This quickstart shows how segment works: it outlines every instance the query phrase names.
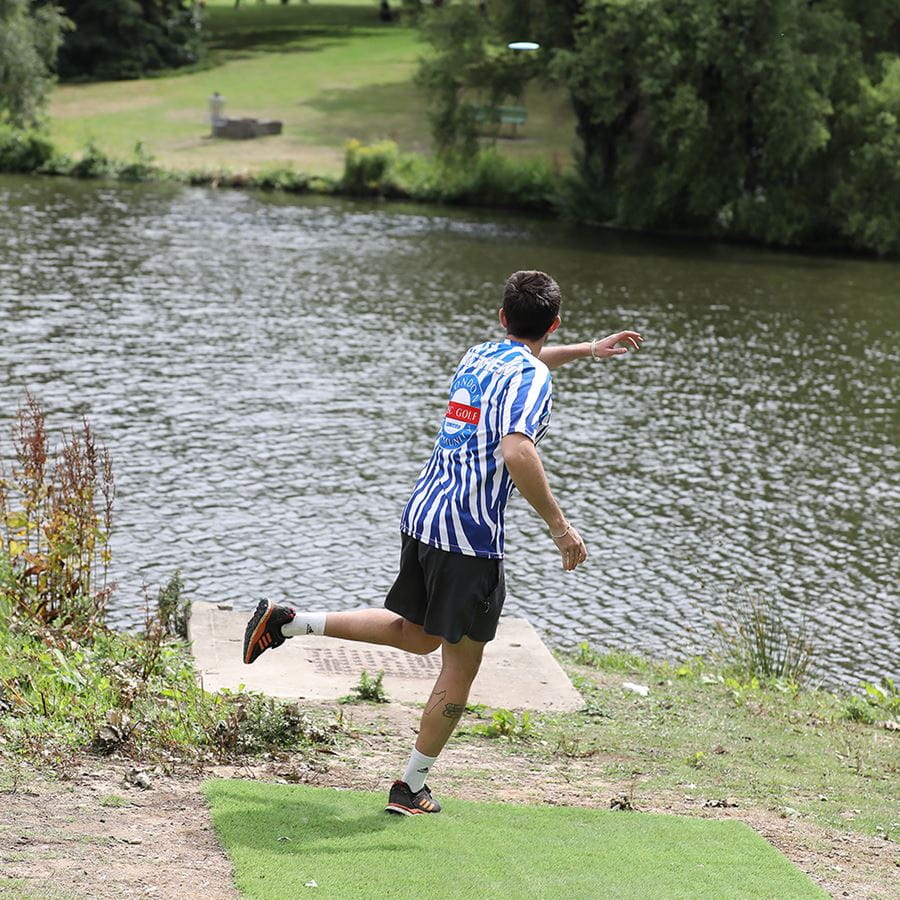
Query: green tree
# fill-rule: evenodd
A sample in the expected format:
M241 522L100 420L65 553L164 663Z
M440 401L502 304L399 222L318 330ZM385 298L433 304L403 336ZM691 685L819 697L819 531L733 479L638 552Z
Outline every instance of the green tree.
M900 4L892 0L577 0L491 0L489 21L481 25L482 45L502 46L511 39L535 39L543 45L535 63L544 76L567 90L576 117L578 170L568 206L575 216L640 227L687 228L779 243L838 242L883 253L900 253L900 101ZM495 83L501 56L488 55L455 77L470 89ZM435 43L440 58L427 64L449 96L459 46ZM459 3L441 11L447 20L455 7L471 16L471 3ZM444 114L436 123L452 131L454 119ZM438 146L446 144L448 135L435 131Z
M59 74L63 80L105 80L135 78L165 68L176 68L196 62L200 54L201 24L199 6L186 0L62 0L66 13L75 24L75 31L68 36L59 53Z
M72 25L57 7L48 5L33 10L27 0L0 0L0 122L6 122L16 128L25 128L37 125L41 118L54 77L53 73L57 55L64 31Z
M427 12L422 18L422 32L436 52L422 60L416 80L429 96L429 115L434 142L439 152L469 156L477 152L476 108L480 106L495 107L508 98L518 98L529 78L535 76L535 71L526 59L496 41L496 31L486 19L479 3L457 4Z
M574 46L554 53L553 72L569 89L579 124L581 175L599 217L638 227L687 226L780 243L839 240L881 252L900 252L900 211L885 202L885 196L897 196L900 161L897 151L897 113L890 73L898 54L883 52L885 36L897 33L900 10L896 5L776 0L762 5L754 0L589 0L574 21Z

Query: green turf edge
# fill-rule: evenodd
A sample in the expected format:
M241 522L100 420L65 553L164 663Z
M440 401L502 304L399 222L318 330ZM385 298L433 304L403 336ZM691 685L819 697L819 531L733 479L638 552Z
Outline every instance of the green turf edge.
M430 896L444 898L521 897L562 898L596 897L639 898L820 898L829 896L774 848L742 822L580 808L470 802L449 798L440 816L394 817L383 812L386 794L231 780L212 780L203 785L216 832L235 865L237 887L249 898L297 897L315 882L318 896L353 898Z

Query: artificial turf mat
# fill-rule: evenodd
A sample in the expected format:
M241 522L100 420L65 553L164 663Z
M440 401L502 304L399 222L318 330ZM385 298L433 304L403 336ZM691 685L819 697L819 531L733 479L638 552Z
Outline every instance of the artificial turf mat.
M314 896L345 898L419 897L452 898L631 898L822 898L828 895L749 827L739 822L591 809L466 802L450 798L439 815L393 816L384 812L385 794L217 779L204 785L215 830L234 862L237 886L247 896L257 898L296 898L315 888Z

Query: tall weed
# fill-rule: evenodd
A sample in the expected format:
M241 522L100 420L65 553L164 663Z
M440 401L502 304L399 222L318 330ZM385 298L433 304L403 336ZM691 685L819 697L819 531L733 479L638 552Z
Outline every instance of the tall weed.
M19 410L13 436L14 460L10 475L0 469L0 533L6 558L2 588L7 601L15 612L31 619L89 630L102 622L107 600L114 587L108 581L115 485L109 451L99 442L87 420L64 435L58 451L52 449L43 408L29 393Z
M815 655L815 648L805 625L795 626L789 622L784 612L771 597L755 595L743 587L728 594L724 619L714 623L720 656L729 672L744 679L760 678L785 680L800 684L810 673Z

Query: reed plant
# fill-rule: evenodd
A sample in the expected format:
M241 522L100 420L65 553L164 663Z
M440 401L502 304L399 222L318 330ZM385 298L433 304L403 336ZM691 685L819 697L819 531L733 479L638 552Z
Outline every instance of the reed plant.
M777 679L800 684L810 675L815 657L815 646L804 623L793 625L783 610L771 596L755 594L742 585L727 595L723 619L715 622L714 628L718 653L725 669L731 674L743 679Z

